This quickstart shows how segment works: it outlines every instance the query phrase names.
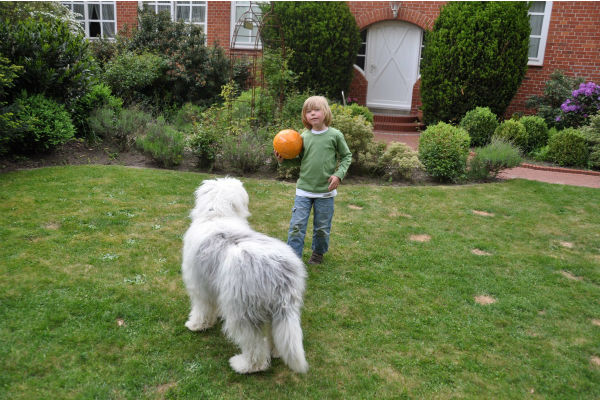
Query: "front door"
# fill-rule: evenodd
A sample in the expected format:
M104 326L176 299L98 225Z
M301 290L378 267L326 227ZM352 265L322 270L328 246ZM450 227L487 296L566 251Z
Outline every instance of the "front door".
M387 21L373 25L368 31L365 72L368 83L367 94L367 107L374 108L407 111L411 110L412 93L413 87L418 78L418 71L422 34L422 30L417 26L403 21Z

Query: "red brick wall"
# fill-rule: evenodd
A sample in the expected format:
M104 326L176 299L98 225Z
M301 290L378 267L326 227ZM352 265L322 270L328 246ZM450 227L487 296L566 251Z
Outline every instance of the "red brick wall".
M125 28L130 28L137 27L137 14L138 2L134 1L116 1L117 32L121 33Z
M217 44L223 47L228 51L230 47L231 3L228 1L208 1L207 6L207 44L211 46Z

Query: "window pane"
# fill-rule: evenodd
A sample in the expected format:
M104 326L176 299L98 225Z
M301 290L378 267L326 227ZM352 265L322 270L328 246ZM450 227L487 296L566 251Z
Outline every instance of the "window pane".
M103 28L103 37L108 38L113 38L115 35L115 23L113 22L103 22L102 26Z
M88 4L88 16L90 20L99 20L100 18L100 5L98 4Z
M530 36L529 48L528 57L531 58L537 58L539 49L540 42L540 38L531 38Z
M170 5L158 5L157 8L157 13L159 13L163 11L166 11L170 13Z
M192 9L192 17L191 21L194 22L198 22L202 23L205 22L205 7L201 6L193 6Z
M103 4L102 7L102 19L105 20L114 20L114 5L110 4Z
M541 35L542 28L544 16L543 18L543 15L529 15L531 30L531 35Z
M89 25L89 36L92 37L100 37L101 35L101 27L99 22L90 22Z
M539 13L543 13L545 9L545 2L543 1L533 1L535 2L531 2L529 10L531 12Z
M84 18L84 5L82 4L74 4L73 7L73 12L80 15L77 15L77 19L79 20L83 20Z
M178 6L177 9L176 20L182 20L186 22L189 22L190 14L189 6Z

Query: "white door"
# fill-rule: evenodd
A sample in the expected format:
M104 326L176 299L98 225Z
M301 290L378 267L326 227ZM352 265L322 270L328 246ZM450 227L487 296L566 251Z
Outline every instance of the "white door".
M413 86L418 78L418 69L422 36L422 30L417 26L406 22L396 21L387 21L373 25L368 31L365 72L368 83L367 94L367 106L373 108L379 108L397 110L410 110Z

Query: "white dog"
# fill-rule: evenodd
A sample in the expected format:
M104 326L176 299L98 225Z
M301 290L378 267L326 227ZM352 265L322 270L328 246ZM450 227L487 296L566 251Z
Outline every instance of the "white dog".
M219 316L224 320L223 332L240 347L242 353L229 359L231 367L238 373L250 373L269 369L271 355L280 357L295 372L305 373L308 369L303 347L300 318L306 275L305 266L289 246L281 241L253 231L247 222L249 197L240 181L231 177L206 181L195 191L196 203L190 215L192 222L184 237L182 270L184 282L191 300L191 312L185 326L192 331L204 330L213 326Z

